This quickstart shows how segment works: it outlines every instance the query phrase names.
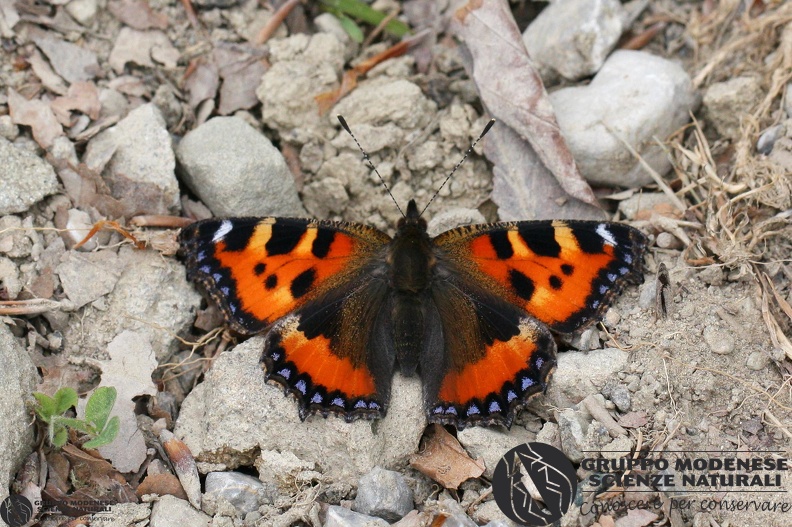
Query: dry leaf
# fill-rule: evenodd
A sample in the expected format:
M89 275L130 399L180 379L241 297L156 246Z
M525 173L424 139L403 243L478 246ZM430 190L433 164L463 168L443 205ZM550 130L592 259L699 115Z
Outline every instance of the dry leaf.
M570 197L539 159L529 143L507 126L496 123L483 143L485 156L494 164L493 192L491 198L499 207L498 214L500 219L504 221L557 218L602 220L606 218L603 210Z
M178 479L174 474L167 473L155 474L147 476L136 489L137 496L141 497L146 494L172 495L183 500L187 501L187 496Z
M15 36L13 29L16 24L21 19L14 5L15 4L14 0L0 0L0 35L4 38L10 39Z
M37 99L31 100L26 99L11 88L8 88L8 104L12 121L16 124L30 126L35 140L45 151L51 147L56 137L65 135L49 104Z
M33 51L29 57L28 60L33 71L39 78L45 87L52 92L61 95L67 94L68 88L63 79L58 75L55 72L37 49L33 49Z
M69 88L65 96L56 98L50 105L58 121L64 126L71 126L71 112L75 110L85 114L93 120L97 119L101 110L101 104L99 100L99 94L98 90L93 82L75 82Z
M228 115L240 110L245 110L251 108L260 102L254 93L261 82L261 78L266 71L266 67L262 61L247 54L221 49L216 49L213 56L215 62L219 67L219 74L223 81L220 91L220 98L218 113L222 115Z
M136 30L159 29L165 30L168 26L168 18L166 14L161 12L155 13L146 0L122 0L118 1L112 1L108 4L108 8L113 15L119 20L128 26Z
M458 441L440 425L433 424L428 429L420 452L412 456L410 460L411 466L449 489L457 489L461 483L468 479L480 477L485 469L483 461L470 458Z
M205 100L213 100L216 96L219 86L219 71L215 62L207 62L201 61L193 70L191 74L186 79L184 85L184 90L189 94L188 103L190 107L194 109Z
M96 55L94 52L77 45L55 37L42 30L31 31L30 37L47 57L54 70L69 83L92 80L101 72Z
M139 31L124 26L119 33L108 60L111 67L119 74L123 72L126 65L129 62L146 67L155 67L155 60L169 68L175 67L180 53L173 46L165 33L159 30Z
M202 498L201 491L201 486L197 466L194 457L186 444L176 437L169 430L165 429L160 432L159 438L168 457L173 467L190 504L200 511Z
M471 0L467 5L457 11L454 22L455 32L464 42L472 58L471 77L475 82L482 101L493 116L517 132L520 137L528 141L541 160L568 194L580 201L598 207L597 201L587 182L582 178L558 126L553 109L539 75L533 66L523 43L522 38L510 11L508 3L500 0ZM533 199L547 199L542 195L534 195Z
M615 521L615 527L643 527L650 524L659 518L658 515L645 509L630 509L625 517L620 518Z
M95 361L102 371L101 381L98 387L106 386L115 387L117 391L116 402L111 415L117 415L121 420L119 433L114 441L98 449L102 456L110 460L115 468L124 473L137 471L146 458L146 445L142 434L138 427L133 398L143 395L155 395L157 390L151 379L151 375L158 364L147 337L141 333L127 330L117 335L108 345L107 349L110 359L106 361ZM78 414L82 417L84 410L84 403L78 406Z
M621 416L617 423L624 428L638 428L647 424L648 418L645 412L642 411L638 412L630 412Z

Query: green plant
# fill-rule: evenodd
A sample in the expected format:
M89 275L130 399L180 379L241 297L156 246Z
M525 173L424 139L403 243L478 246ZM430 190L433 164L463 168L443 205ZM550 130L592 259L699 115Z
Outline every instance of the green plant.
M388 15L372 8L359 0L321 0L322 7L337 18L340 22L345 31L349 34L352 39L359 43L363 41L363 32L355 21L355 19L374 26L379 25ZM403 37L410 32L409 26L397 19L392 19L385 24L384 31L399 38Z
M64 416L65 412L76 406L78 398L76 391L68 387L61 387L52 398L44 393L36 392L32 393L38 402L35 412L42 421L47 424L48 437L51 444L60 449L68 440L68 427L88 435L91 439L82 445L86 448L96 448L108 444L114 440L118 433L121 421L117 415L109 419L118 392L112 387L98 387L91 395L86 404L84 420Z

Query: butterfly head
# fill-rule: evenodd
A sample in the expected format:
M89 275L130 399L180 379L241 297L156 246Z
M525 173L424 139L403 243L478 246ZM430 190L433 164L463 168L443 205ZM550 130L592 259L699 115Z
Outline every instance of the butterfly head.
M422 218L415 201L411 199L408 204L406 213L403 218L400 219L397 225L398 232L402 234L413 231L426 232L427 225L426 221Z

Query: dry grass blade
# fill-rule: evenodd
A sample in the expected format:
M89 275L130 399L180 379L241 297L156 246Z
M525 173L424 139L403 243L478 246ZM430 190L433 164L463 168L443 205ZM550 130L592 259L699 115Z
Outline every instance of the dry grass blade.
M29 315L35 315L61 309L65 307L61 302L45 299L29 299L31 300L9 301L4 301L0 302L0 315L10 316Z
M132 241L136 248L141 250L145 249L145 243L139 240L117 222L110 220L101 220L95 224L86 236L72 248L76 250L87 242L102 229L106 227L118 232L126 238Z
M762 316L768 329L770 338L774 346L784 351L788 359L792 360L792 343L784 333L771 310L769 297L770 299L771 293L775 299L780 299L780 297L766 274L762 273L758 273L760 283L762 290L762 304L761 308ZM786 308L790 307L785 300ZM785 308L785 312L789 313Z
M300 2L300 0L288 0L276 11L272 17L259 32L254 40L254 44L261 45L265 43L275 32L285 19Z

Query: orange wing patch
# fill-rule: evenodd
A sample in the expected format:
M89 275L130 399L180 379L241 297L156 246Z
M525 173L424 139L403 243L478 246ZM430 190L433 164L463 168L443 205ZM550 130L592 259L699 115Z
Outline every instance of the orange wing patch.
M488 278L490 286L502 292L510 301L553 329L564 333L575 331L596 320L627 281L638 279L646 240L640 232L628 226L614 223L586 222L541 221L465 227L444 233L437 240L438 245L457 251L455 262L467 256L476 266L466 265L468 272Z
M442 380L438 396L438 403L428 411L431 422L455 424L463 419L468 423L503 424L508 427L518 408L526 403L527 399L545 389L547 380L555 366L555 344L549 332L532 319L526 317L520 320L518 334L506 341L495 341L485 347L485 356L480 360L466 365L458 371L449 371Z
M391 239L383 233L361 225L353 225L340 222L319 222L298 219L244 218L223 220L204 220L185 228L180 235L189 278L201 282L219 306L235 331L245 334L253 334L263 330L272 323L343 280L358 269L361 262L369 258Z
M359 417L380 417L385 411L376 390L374 377L365 365L355 365L351 359L333 351L332 340L322 335L306 335L300 326L300 316L291 314L283 319L268 333L262 360L265 366L267 378L275 381L297 397L301 420L317 411L326 417L330 412L342 415L349 420Z

